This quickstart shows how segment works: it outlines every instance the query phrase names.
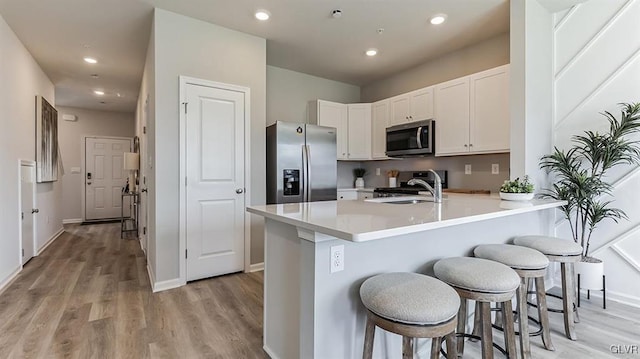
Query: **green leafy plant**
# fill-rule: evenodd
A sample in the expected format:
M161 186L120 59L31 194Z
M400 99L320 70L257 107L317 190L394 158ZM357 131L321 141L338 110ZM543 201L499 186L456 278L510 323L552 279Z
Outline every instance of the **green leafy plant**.
M512 181L506 180L500 188L500 192L507 193L533 193L534 189L534 185L529 181L529 177L525 175L523 179L517 178Z
M366 169L364 168L354 168L353 171L354 175L356 178L363 177L366 173Z
M605 174L613 167L624 164L637 166L640 161L639 141L629 138L640 131L640 103L621 103L622 111L619 119L607 111L603 113L609 123L609 131L603 134L592 131L586 131L581 135L572 136L572 146L565 151L555 148L553 153L542 157L540 167L554 176L554 182L551 188L544 191L544 197L567 201L567 205L560 207L569 223L574 241L583 247L583 257L588 257L590 241L592 233L599 223L608 218L616 223L621 219L627 219L625 212L619 209L610 207L612 201L601 197L611 195L612 186L604 180Z

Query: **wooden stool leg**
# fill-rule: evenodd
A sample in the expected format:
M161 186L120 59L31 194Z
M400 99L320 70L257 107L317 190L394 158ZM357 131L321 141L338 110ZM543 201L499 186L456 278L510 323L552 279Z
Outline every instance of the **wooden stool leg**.
M575 333L574 312L574 289L573 270L572 272L573 264L571 263L566 263L562 262L561 265L562 289L563 295L563 301L564 321L565 333L567 337L572 340L577 340L577 337ZM571 268L566 268L568 264Z
M459 309L458 316L457 333L463 334L466 333L466 325L468 317L467 312L467 307L468 299L461 299L460 307ZM461 357L464 350L464 342L465 338L460 336L457 340L457 351Z
M456 342L455 344L456 338L455 333L450 333L445 337L447 350L447 358L450 359L456 359L458 358L458 354L456 348ZM434 359L436 358L431 358Z
M436 359L440 358L441 340L443 339L439 337L435 337L437 338L432 338L431 353L431 359Z
M531 359L531 353L529 333L527 294L527 279L522 276L520 285L517 291L517 309L519 317L519 336L521 357L524 359ZM506 328L504 332L505 336L505 343L508 342L507 332ZM507 312L504 307L503 312Z
M503 328L504 328L505 344L509 359L510 358L517 358L517 352L515 340L514 322L513 317L511 314L512 310L512 300L508 300L502 303L502 310L504 319L504 323ZM527 338L528 340L528 333ZM483 346L484 349L484 343Z
M413 357L413 338L409 337L403 336L403 359L412 359Z
M375 329L375 325L373 320L367 315L367 319L365 331L365 335L363 355L363 359L372 359L373 348Z
M472 331L472 335L480 337L481 335L481 325L482 318L480 306L480 302L476 301L475 304L474 321L474 325ZM470 339L471 341L475 341L475 339Z
M493 359L493 345L491 319L490 303L486 302L480 302L481 325L482 357L484 359Z
M542 330L542 338L544 346L547 350L554 351L555 349L552 343L550 333L550 328L548 316L548 310L547 306L545 290L544 277L535 277L536 297L536 301L538 309L538 316L539 320Z

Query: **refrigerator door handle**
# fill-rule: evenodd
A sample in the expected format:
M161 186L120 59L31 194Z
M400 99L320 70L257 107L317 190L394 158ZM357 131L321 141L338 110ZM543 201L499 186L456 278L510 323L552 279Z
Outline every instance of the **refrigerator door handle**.
M307 202L311 202L312 190L312 185L311 180L312 176L311 169L311 162L310 145L305 145L306 149L306 161L307 165L306 178L307 198Z
M308 184L309 174L308 172L309 168L309 162L307 146L306 144L302 146L302 182L303 186L302 197L303 202L308 202L309 194L308 195L309 187L309 182Z

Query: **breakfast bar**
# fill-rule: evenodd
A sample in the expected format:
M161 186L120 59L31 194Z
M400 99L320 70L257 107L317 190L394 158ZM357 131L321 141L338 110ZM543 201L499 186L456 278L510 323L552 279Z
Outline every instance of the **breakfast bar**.
M354 358L362 356L366 314L358 295L360 286L364 280L374 275L387 272L412 272L432 274L433 263L438 259L455 256L470 256L474 247L480 244L508 243L514 236L532 234L552 234L555 208L565 203L560 201L536 199L524 202L501 201L498 196L448 194L441 203L432 203L427 196L379 198L364 200L315 202L254 206L248 207L249 212L265 217L264 331L264 350L273 358L283 359L298 358ZM396 357L401 350L400 336L376 331L374 358ZM428 353L430 348L418 340L417 353Z

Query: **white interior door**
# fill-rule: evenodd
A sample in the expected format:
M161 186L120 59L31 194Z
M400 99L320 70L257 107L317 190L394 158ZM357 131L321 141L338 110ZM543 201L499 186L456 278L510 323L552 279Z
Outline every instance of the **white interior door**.
M218 88L187 84L186 89L186 196L186 238L187 252L186 273L187 281L240 271L244 270L244 218L245 214L244 175L244 151L245 93Z
M87 137L85 144L85 220L100 220L117 218L121 216L121 195L122 189L125 185L128 174L123 168L123 162L124 152L131 152L131 139L122 139L91 137ZM125 215L128 216L129 206L125 203Z
M35 224L34 217L37 212L35 201L35 166L21 165L20 175L21 177L21 215L22 221L21 225L22 247L22 263L23 265L31 259L35 254L35 247L34 243L35 231L34 226Z

